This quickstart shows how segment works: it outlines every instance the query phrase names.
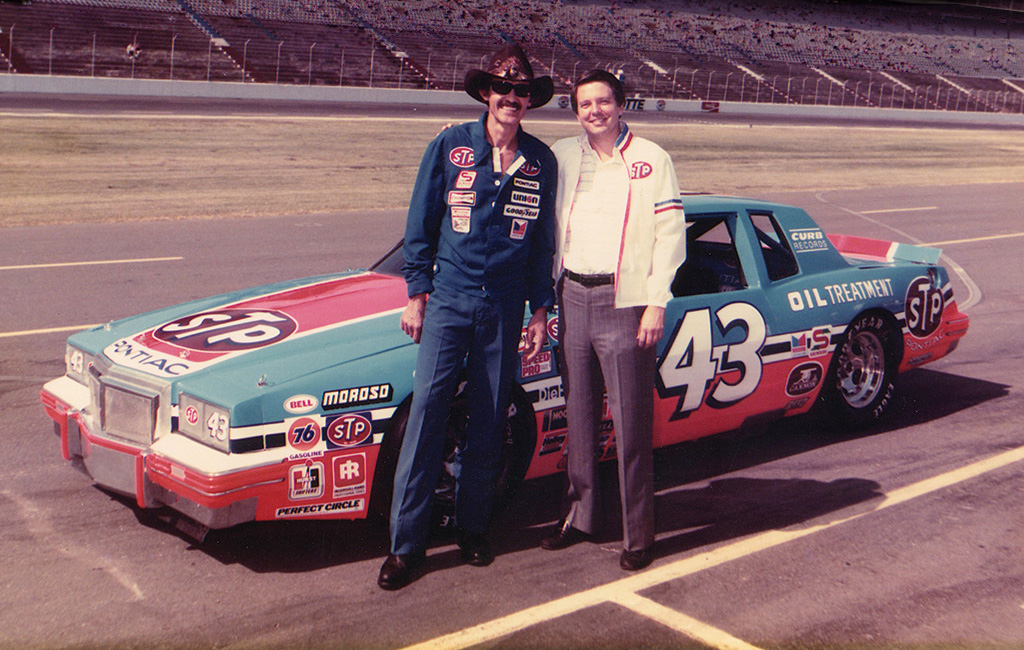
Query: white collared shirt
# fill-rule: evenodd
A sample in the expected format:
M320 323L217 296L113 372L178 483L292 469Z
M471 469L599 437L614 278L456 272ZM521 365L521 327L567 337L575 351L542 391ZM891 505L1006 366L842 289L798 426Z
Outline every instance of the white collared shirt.
M616 271L629 191L629 177L621 156L614 155L606 161L601 161L599 155L587 143L587 151L582 155L580 174L569 217L569 235L565 244L564 267L580 274L610 274Z

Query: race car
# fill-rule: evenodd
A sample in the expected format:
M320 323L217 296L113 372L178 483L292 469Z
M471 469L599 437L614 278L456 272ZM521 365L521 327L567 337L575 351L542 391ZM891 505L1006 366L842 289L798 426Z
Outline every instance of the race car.
M45 384L40 396L59 436L63 457L79 466L102 488L132 497L139 508L163 508L194 536L256 520L355 519L388 512L397 457L406 426L417 347L398 325L407 298L399 245L369 270L302 279L199 300L111 323L72 335L66 345L66 374ZM801 208L734 197L685 196L688 259L676 272L663 338L657 348L655 447L660 447L804 413L819 404L840 422L858 427L880 419L893 406L898 374L950 354L968 330L968 317L959 311L937 249L847 236L827 236ZM507 498L522 481L563 471L566 425L555 311L548 321L549 341L539 357L521 363L509 413L499 494ZM453 458L465 420L465 403L457 396L449 419L448 454L434 501L438 526L450 525L454 498ZM605 459L615 456L614 431L606 412L602 448Z

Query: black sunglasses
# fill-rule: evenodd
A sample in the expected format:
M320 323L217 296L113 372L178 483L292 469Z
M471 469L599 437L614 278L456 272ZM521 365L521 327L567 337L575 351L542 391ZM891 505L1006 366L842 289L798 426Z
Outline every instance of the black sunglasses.
M531 93L531 86L527 83L514 84L503 79L495 78L490 81L490 90L495 93L501 95L505 95L512 91L517 97L524 98L529 97Z

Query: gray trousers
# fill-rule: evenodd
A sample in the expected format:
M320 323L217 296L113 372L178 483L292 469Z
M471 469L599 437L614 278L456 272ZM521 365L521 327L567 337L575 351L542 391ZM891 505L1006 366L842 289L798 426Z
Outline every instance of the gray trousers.
M644 307L615 309L613 285L586 287L566 278L561 282L560 333L563 356L568 428L569 524L585 533L595 533L600 526L601 502L598 460L601 454L598 442L605 386L615 431L623 528L623 549L633 551L649 548L654 542L653 460L652 455L655 348L639 348L636 337Z

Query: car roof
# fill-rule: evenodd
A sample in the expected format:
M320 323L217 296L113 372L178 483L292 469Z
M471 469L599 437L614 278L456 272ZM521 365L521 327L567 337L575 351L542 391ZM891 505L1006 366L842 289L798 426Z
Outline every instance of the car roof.
M686 215L706 213L736 212L750 209L775 211L781 208L787 209L793 207L777 203L762 200L740 197L720 195L696 194L692 195L683 195L681 198Z

